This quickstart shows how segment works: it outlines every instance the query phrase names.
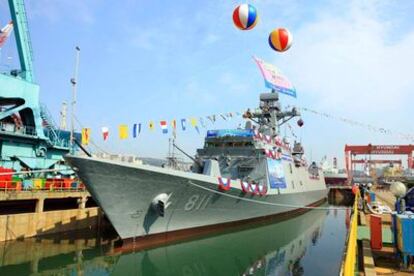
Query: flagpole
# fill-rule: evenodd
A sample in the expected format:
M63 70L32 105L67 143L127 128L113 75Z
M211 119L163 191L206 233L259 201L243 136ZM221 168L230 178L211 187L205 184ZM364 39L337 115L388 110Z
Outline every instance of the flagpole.
M71 113L71 121L70 142L71 150L73 153L74 147L74 130L75 128L74 124L75 116L75 109L77 98L77 83L79 64L80 53L80 49L77 45L75 48L76 52L76 58L74 76L70 81L72 85L72 92Z

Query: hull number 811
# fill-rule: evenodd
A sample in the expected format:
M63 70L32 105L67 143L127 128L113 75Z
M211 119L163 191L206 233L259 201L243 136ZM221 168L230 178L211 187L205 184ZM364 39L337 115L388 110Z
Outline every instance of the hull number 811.
M211 198L211 195L204 195L200 196L199 194L193 194L188 200L184 207L185 212L186 211L201 210L206 208Z

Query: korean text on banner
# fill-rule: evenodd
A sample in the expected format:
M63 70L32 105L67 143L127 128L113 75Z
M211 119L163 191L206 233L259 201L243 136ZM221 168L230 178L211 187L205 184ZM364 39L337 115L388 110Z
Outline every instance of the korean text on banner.
M265 86L276 91L296 98L296 90L292 84L281 72L278 68L273 65L266 62L256 57L253 57L259 68L262 74L265 81Z

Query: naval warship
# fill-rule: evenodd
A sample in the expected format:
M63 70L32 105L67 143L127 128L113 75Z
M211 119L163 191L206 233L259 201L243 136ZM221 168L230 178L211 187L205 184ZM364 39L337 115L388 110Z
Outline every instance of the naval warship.
M286 218L311 206L317 206L326 200L327 190L322 170L313 162L309 165L304 156L304 150L301 144L296 142L291 146L280 135L280 126L301 114L296 108L282 110L278 92L273 91L260 94L260 104L258 108L246 111L242 116L247 120L245 128L213 130L207 131L203 148L197 150L191 171L182 171L167 167L160 167L142 164L130 164L97 158L68 155L65 158L85 184L92 197L103 210L119 235L124 240L145 242L150 240L154 241L176 239L196 233L204 233L209 229L221 229L227 226L245 225L254 222L277 218ZM304 124L300 118L298 124Z

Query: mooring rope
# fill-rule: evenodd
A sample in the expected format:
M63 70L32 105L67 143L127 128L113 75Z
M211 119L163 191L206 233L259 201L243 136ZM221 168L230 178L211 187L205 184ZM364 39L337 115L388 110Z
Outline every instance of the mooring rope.
M192 182L190 179L188 182L191 185L204 190L207 191L214 193L232 198L239 200L266 205L291 208L298 209L305 209L324 210L349 210L349 207L315 207L298 205L286 204L267 202L236 196L208 188L197 184Z

